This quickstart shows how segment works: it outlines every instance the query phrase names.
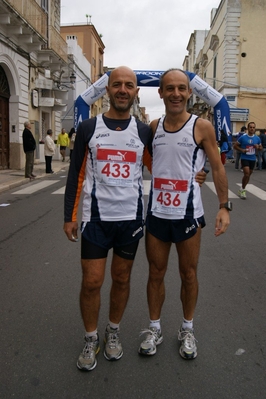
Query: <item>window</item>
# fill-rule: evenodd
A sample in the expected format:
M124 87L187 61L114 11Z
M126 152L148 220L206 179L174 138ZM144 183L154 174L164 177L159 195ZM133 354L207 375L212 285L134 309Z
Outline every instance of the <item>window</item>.
M50 0L41 0L41 5L42 9L48 13L48 1Z
M215 90L216 86L216 80L217 64L217 56L215 56L213 60L213 87Z

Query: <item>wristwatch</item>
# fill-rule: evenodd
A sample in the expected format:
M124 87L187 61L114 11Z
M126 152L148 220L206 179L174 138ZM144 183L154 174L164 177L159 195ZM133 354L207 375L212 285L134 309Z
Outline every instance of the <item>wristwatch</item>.
M224 208L227 209L228 211L232 211L232 203L233 202L229 201L228 202L220 204L219 210L220 209Z

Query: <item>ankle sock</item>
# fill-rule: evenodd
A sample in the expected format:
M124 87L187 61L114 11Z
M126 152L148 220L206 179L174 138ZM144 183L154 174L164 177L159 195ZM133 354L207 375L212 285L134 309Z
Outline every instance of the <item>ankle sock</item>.
M97 336L97 329L91 332L87 332L86 331L85 336L89 338L90 337Z
M120 324L112 323L109 319L109 323L108 323L110 327L110 328L115 330L118 329L119 331Z
M183 319L182 328L183 330L188 329L193 329L193 319L191 320L186 320L185 318Z
M151 327L156 328L161 331L160 319L156 320L150 320L150 324L149 327Z

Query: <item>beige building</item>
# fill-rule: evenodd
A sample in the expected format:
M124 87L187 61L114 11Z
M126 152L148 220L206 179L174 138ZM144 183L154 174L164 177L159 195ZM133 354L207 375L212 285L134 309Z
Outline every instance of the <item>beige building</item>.
M25 159L22 144L22 134L25 121L29 120L32 125L32 131L37 142L36 155L36 160L41 159L43 147L41 143L49 127L57 134L61 131L61 114L66 108L68 90L65 85L62 91L61 80L69 81L73 71L68 56L67 43L60 35L60 0L1 0L0 5L0 168L20 169L24 167Z
M89 22L82 24L63 24L60 29L62 38L65 40L76 40L79 47L81 47L83 54L91 65L91 74L90 72L91 80L90 84L95 82L104 74L103 67L104 49L105 47L102 41L101 36L96 30L94 26L91 22ZM102 112L102 104L103 100L100 99L90 106L90 117L94 116ZM77 96L81 94L81 92L77 92Z
M266 100L266 75L264 71L266 62L266 53L264 28L266 17L266 0L221 0L218 8L211 10L211 16L210 29L204 33L204 41L202 46L198 46L201 31L194 31L190 38L187 49L189 54L184 58L183 69L197 74L226 98L230 107L231 123L231 131L236 132L249 121L254 121L258 129L266 128L266 116L265 112ZM200 99L193 95L190 102L190 111L212 120L212 109Z

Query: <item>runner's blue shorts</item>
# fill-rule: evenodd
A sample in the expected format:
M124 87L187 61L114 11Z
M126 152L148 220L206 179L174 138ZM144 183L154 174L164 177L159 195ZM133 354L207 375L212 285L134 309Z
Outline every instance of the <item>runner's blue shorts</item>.
M172 220L159 218L152 215L147 215L146 222L146 228L148 232L157 238L164 242L170 242L175 243L183 241L188 239L195 235L199 226L202 228L206 225L205 221L204 216L196 219L178 219Z
M254 159L254 161L243 159L241 159L241 164L242 168L244 167L248 167L251 169L249 170L254 170L256 162Z
M105 221L91 222L82 222L81 227L82 236L81 237L81 259L95 259L106 258L108 253L109 249L113 248L114 253L125 259L133 260L135 257L139 241L143 236L144 223L142 220L138 221L135 220L131 221L123 221L109 222Z

